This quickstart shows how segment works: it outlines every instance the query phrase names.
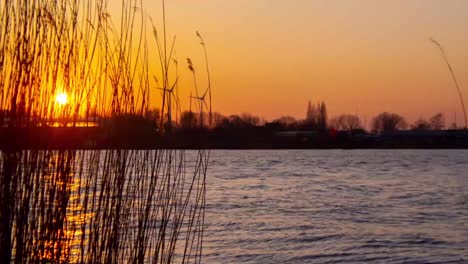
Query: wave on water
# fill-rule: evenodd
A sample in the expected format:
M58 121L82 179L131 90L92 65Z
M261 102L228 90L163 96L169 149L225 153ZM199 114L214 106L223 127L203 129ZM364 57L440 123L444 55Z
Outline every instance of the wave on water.
M417 150L357 150L353 151L315 150L280 151L276 150L226 151L217 150L213 152L207 188L207 223L204 241L204 263L468 263L468 228L468 212L466 191L468 187L468 151L434 150L427 151Z

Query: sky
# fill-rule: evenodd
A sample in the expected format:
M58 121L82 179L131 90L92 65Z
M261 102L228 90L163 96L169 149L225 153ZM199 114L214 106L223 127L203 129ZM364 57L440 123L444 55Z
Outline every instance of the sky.
M449 124L456 114L458 123L462 124L463 116L457 92L447 67L438 49L429 41L430 36L436 39L444 46L462 89L464 99L468 102L468 1L463 0L236 0L166 0L168 35L177 35L176 54L182 66L180 83L182 87L180 93L184 104L188 104L189 90L193 90L193 81L184 59L190 57L199 71L197 76L201 89L206 86L203 52L194 32L198 30L203 36L207 46L213 85L213 109L224 114L252 113L268 120L287 115L304 119L308 101L326 103L331 116L347 113L357 114L365 122L370 122L372 117L383 111L395 112L404 116L411 122L420 117L430 117L438 112L444 113ZM159 28L161 24L161 1L144 0L144 9L154 20Z

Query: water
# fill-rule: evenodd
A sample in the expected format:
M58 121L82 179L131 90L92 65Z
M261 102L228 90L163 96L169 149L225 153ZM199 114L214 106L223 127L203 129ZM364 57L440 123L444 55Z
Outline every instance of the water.
M184 151L177 150L139 151L121 150L70 150L64 151L52 150L26 151L18 152L0 152L0 214L7 217L0 217L0 237L10 237L0 241L0 263L155 263L182 263L200 263L201 241L204 198L205 189L204 185L207 151L190 151L187 159Z
M434 150L320 150L286 151L271 150L261 151L220 151L212 151L208 175L207 196L206 229L204 240L204 263L468 263L468 151Z

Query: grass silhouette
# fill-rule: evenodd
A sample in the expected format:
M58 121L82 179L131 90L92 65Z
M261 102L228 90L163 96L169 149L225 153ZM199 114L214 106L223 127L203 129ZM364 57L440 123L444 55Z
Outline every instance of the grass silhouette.
M3 111L2 125L10 142L0 154L0 263L70 263L200 263L202 252L206 184L209 150L203 149L189 153L183 150L141 150L111 149L107 150L47 149L24 150L18 147L23 139L16 132L22 128L47 126L60 119L63 126L76 127L80 120L96 117L143 116L150 110L150 90L149 53L150 45L146 38L147 16L142 12L141 0L122 0L119 22L114 20L107 10L107 0L38 1L4 1L0 6L0 106ZM169 79L175 39L169 48L167 43L165 1L163 0L163 35L161 40L153 24L159 55L163 88L161 118L158 129L162 133L168 131L164 117L170 125L172 106L166 91L178 83ZM67 104L57 104L55 97L62 92L67 95Z

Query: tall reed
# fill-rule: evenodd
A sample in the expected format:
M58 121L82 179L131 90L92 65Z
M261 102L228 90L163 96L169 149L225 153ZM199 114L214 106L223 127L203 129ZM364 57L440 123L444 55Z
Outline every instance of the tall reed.
M69 149L56 150L47 148L26 150L19 147L24 138L17 132L27 128L47 126L61 119L62 125L76 127L78 121L91 115L114 118L130 114L143 117L150 108L150 43L146 37L146 17L143 13L141 0L122 0L120 20L114 21L107 8L107 0L77 0L63 1L41 0L21 1L5 1L0 4L0 107L2 111L2 125L9 142L0 153L0 263L173 263L200 263L203 243L206 179L210 150L202 149L190 154L183 150L129 150L125 149L91 150ZM170 87L169 67L173 49L168 50L165 26L165 8L163 0L163 45L159 46L163 88ZM60 93L66 93L70 101L65 105L58 105L54 98ZM161 116L170 116L172 109L165 106L167 95L163 92ZM158 131L165 132L164 125L161 121Z
M464 116L465 125L464 129L468 129L468 118L465 105L462 94L461 89L452 66L449 61L446 53L444 48L443 47L439 42L432 38L429 38L431 42L438 47L445 62L451 74L452 80L454 81L460 101L461 106Z

